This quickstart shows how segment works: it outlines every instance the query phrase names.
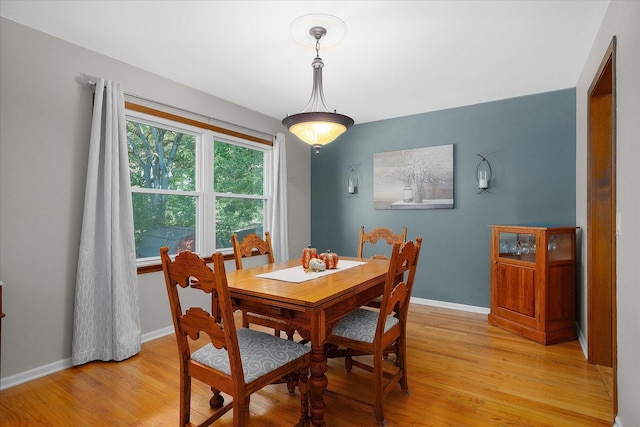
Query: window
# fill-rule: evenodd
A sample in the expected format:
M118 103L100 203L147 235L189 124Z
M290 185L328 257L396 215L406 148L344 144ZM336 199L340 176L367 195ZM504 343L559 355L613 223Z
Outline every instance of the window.
M140 264L157 261L160 247L168 245L171 255L187 249L206 256L231 247L231 234L236 233L241 237L249 233L263 234L270 194L268 177L271 151L270 146L160 117L150 115L127 109L126 125L128 143L137 259Z

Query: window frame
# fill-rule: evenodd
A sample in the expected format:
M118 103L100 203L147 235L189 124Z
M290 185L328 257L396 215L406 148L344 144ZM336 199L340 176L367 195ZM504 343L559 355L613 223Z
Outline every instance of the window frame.
M265 231L270 223L274 180L272 166L273 142L268 140L226 129L206 123L125 101L125 120L137 122L160 127L183 133L187 133L195 137L196 166L195 191L175 190L161 190L136 187L131 189L131 194L164 194L196 197L196 253L207 260L216 251L222 252L227 260L233 258L232 247L216 248L216 201L217 197L263 200L263 227ZM263 195L238 194L214 191L214 141L245 147L263 152L264 157L263 174ZM136 258L138 274L161 270L160 257Z

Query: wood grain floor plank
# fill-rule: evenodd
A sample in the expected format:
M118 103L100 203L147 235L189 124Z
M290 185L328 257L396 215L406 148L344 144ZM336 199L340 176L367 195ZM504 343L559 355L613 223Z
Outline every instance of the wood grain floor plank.
M489 325L485 315L438 308L412 305L409 312L408 341L408 367L410 396L403 395L399 387L388 394L384 408L389 426L611 426L613 421L609 372L587 363L577 341L544 346ZM148 427L177 426L179 385L177 349L174 336L170 335L144 344L140 354L124 362L95 362L56 373L0 392L0 426L100 426L133 426ZM299 398L289 396L284 385L272 385L252 396L250 426L285 426L297 423ZM373 383L371 374L355 368L349 375L344 371L342 359L329 360L329 387L342 392L356 393L362 398L370 397ZM369 426L374 424L373 414L328 397L326 420L328 426ZM205 419L208 414L209 388L194 381L193 419ZM230 412L214 425L220 427L232 425ZM392 360L386 362L390 368Z

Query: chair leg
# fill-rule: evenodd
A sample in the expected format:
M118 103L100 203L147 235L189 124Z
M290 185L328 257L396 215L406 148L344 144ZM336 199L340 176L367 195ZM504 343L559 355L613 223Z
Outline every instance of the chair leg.
M386 421L384 416L383 405L384 394L383 390L384 386L384 381L382 361L382 354L378 353L377 356L374 352L374 358L373 363L375 382L375 393L374 414L376 418L377 424L380 426L386 426Z
M187 375L181 375L180 386L181 390L180 403L180 426L190 426L190 409L191 387L191 377Z
M286 377L287 385L288 392L290 396L294 396L295 394L295 388L299 381L299 375L293 373L291 374L290 374Z
M221 394L221 392L213 387L211 387L211 390L213 394L209 402L210 407L214 409L216 409L221 408L224 404L224 398Z
M309 367L304 367L306 368L301 368L298 372L298 384L300 393L301 405L301 414L299 426L300 424L302 426L307 425L309 418L309 385L308 381L309 373Z
M345 351L345 368L347 372L351 372L353 364L352 365L352 360L351 351L348 347Z
M405 395L409 394L406 365L406 345L405 336L401 335L398 339L396 346L396 364L401 371L402 375L399 381L402 390Z
M249 400L247 395L245 399L237 398L237 403L235 400L233 403L233 427L244 427L248 424L249 414ZM234 400L236 399L234 396Z

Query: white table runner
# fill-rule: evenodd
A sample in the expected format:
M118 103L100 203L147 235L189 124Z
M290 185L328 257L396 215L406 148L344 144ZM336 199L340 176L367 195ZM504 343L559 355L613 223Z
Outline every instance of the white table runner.
M268 273L256 275L255 277L264 278L295 283L300 283L335 273L367 263L362 261L343 260L339 260L338 265L336 269L327 270L319 272L315 272L311 271L307 272L301 266L293 267L287 269L279 270Z

